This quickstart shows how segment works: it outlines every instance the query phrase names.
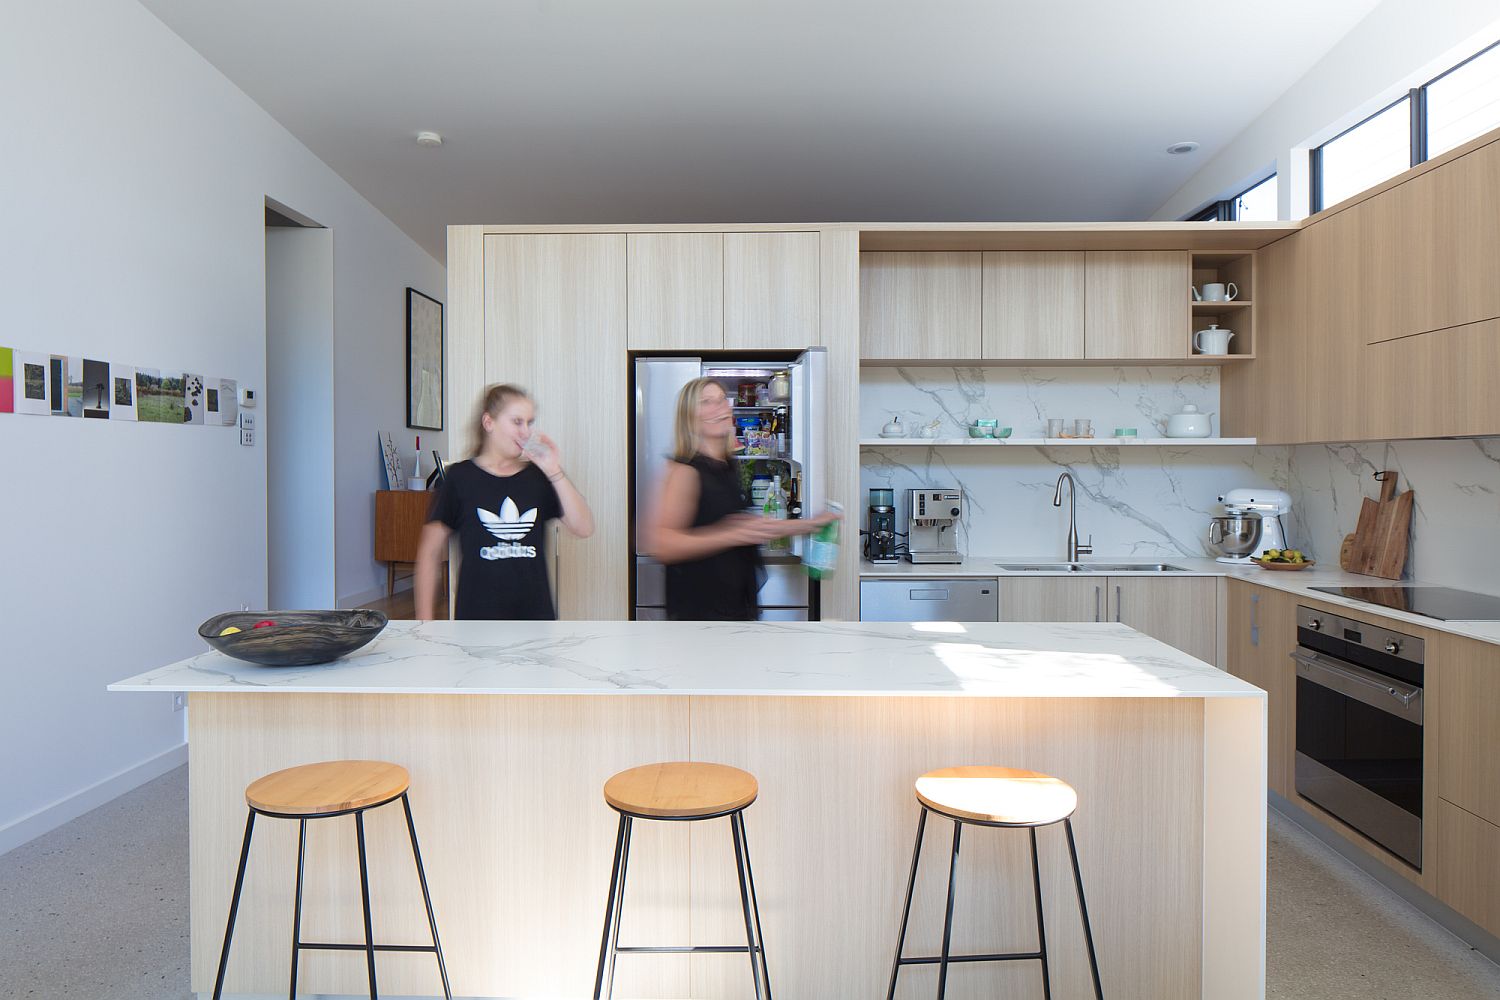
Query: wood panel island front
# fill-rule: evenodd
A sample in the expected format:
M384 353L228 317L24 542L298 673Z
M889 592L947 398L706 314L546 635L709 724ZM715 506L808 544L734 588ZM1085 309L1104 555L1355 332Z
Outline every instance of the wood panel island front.
M791 1000L885 996L918 813L912 782L927 769L988 763L1048 772L1073 784L1081 800L1073 821L1106 998L1261 1000L1265 957L1266 701L1263 691L1120 624L958 624L594 622L396 622L363 651L331 665L269 670L209 652L113 685L113 691L189 691L192 989L211 991L245 819L244 786L265 773L305 762L361 758L394 761L411 771L410 798L456 997L588 997L592 990L618 819L601 795L610 774L643 763L691 759L732 764L759 778L760 798L745 811L774 995ZM728 821L637 824L620 941L624 945L744 943ZM954 924L954 954L1029 951L1037 944L1026 833L976 829L963 838ZM238 995L284 992L289 968L297 830L291 821L258 823L225 989ZM303 939L363 942L353 821L310 823ZM366 815L376 942L425 944L427 924L400 808ZM616 997L749 997L753 992L744 955L622 955L616 972ZM1059 1000L1093 996L1062 829L1038 832L1053 994ZM905 953L937 954L950 848L946 821L934 817L927 834ZM1037 962L956 965L947 981L951 997L1042 996ZM363 953L306 953L299 986L306 994L367 995ZM380 989L393 997L441 993L431 955L380 953ZM936 966L905 970L898 997L932 995Z

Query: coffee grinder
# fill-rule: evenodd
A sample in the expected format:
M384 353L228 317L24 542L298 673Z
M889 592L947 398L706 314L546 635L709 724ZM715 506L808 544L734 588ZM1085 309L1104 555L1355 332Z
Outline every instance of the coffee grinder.
M868 526L864 547L864 556L873 563L879 565L892 565L899 561L897 554L896 515L894 504L894 490L886 488L870 488L869 493L869 503L867 515Z

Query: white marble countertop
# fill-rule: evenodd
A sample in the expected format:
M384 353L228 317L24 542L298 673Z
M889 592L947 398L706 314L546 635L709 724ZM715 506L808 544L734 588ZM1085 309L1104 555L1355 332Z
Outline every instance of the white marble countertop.
M1429 581L1390 581L1317 565L1305 571L1268 571L1254 565L1228 565L1206 558L1160 557L1148 561L1182 567L1183 572L1110 572L1115 576L1153 576L1158 577L1207 576L1238 579L1348 609L1358 615L1378 617L1500 645L1500 621L1445 621L1382 607L1344 597L1313 591L1313 587L1376 587L1396 585L1443 585ZM860 579L1019 578L1062 575L1085 578L1105 574L1080 574L1029 570L1005 571L998 564L1039 563L1061 563L1059 557L967 556L962 564L913 564L905 562L887 567L861 562ZM1095 555L1079 561L1110 564L1145 563L1149 560Z
M334 664L296 668L260 668L213 651L110 685L111 691L542 695L617 694L649 695L1081 697L1265 697L1262 690L1128 627L1114 623L1010 623L986 624L590 622L392 622L370 646Z

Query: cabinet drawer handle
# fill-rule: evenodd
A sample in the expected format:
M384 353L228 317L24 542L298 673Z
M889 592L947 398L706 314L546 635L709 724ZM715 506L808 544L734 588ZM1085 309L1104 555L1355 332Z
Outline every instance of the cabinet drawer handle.
M1102 621L1101 612L1101 588L1098 584L1094 586L1095 603L1094 620L1096 623Z
M1119 585L1115 585L1115 611L1116 613L1115 622L1121 622L1122 604L1122 587Z

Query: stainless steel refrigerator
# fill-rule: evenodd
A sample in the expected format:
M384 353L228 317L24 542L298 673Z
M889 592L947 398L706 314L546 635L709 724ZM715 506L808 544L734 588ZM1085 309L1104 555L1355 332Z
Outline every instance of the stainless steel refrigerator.
M755 432L757 454L737 453L734 458L747 480L758 474L782 475L784 487L794 479L804 517L823 511L827 497L827 353L822 347L793 354L746 356L706 354L695 357L637 357L633 369L632 537L634 541L631 579L633 616L637 620L665 619L665 567L642 552L640 520L651 508L673 448L675 412L678 394L686 383L701 376L716 379L732 399L737 424L771 420L783 428L784 441ZM817 591L800 564L806 541L797 536L786 551L762 550L768 574L758 596L762 620L799 621L817 618ZM785 397L738 405L742 386L770 386L777 372L786 372L790 388Z

